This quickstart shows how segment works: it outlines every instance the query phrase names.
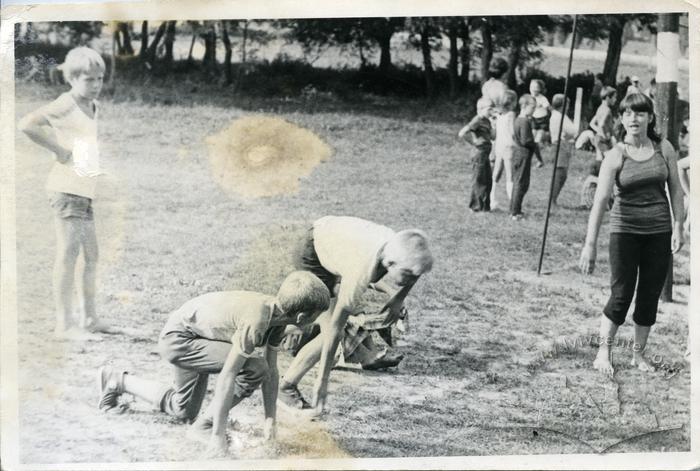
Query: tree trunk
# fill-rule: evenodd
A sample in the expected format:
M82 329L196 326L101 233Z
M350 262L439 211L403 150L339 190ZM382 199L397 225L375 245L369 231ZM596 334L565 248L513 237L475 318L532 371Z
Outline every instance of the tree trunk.
M112 48L116 54L123 55L125 51L122 43L120 37L120 30L115 28L112 34L113 43L113 47Z
M216 29L215 22L209 21L205 23L206 32L203 35L204 38L205 48L204 56L202 62L204 70L208 72L212 72L216 70Z
M457 44L458 32L457 24L453 22L449 27L448 32L450 52L449 65L448 67L449 71L449 96L452 100L457 96L458 80L458 72L459 52Z
M144 58L148 47L148 35L149 37L148 30L149 32L148 25L148 21L143 21L141 28L141 43L139 55L142 58Z
M165 47L165 55L164 59L167 66L171 68L174 59L173 54L173 46L175 38L176 28L176 21L168 21L167 24L164 43Z
M193 49L196 41L197 35L197 28L193 26L191 42L189 49L188 54L187 60L188 64L191 64L193 60Z
M491 60L493 56L493 41L491 29L491 26L488 19L484 17L481 27L482 42L481 63L481 83L483 84L489 77L488 73Z
M380 58L379 69L381 73L388 73L392 66L391 51L391 39L394 32L389 23L389 20L387 20L386 28L377 35L376 39L380 47Z
M222 19L221 24L222 39L225 49L224 67L225 77L225 81L226 85L230 85L233 81L232 67L231 63L232 53L232 48L227 26L228 26L228 22Z
M459 30L462 45L460 50L461 70L461 80L463 84L468 85L470 69L470 35L469 20L465 19Z
M248 21L244 19L243 25L241 45L241 62L237 72L236 83L234 89L235 93L239 91L243 88L243 79L244 75L243 73L246 66L247 55L246 50L247 45L248 29Z
M153 40L149 46L146 52L146 60L152 64L155 62L157 48L161 40L165 33L167 25L167 22L162 22L158 28L156 32L155 36Z
M134 50L131 42L130 33L129 23L123 22L119 22L118 25L119 32L121 33L123 48L123 53L129 55L134 55Z
M36 32L33 26L33 23L29 22L26 25L25 33L23 38L24 42L32 42L36 40L37 36Z
M248 27L248 21L244 20L242 36L241 49L241 61L244 65L245 64L247 60L247 49Z
M426 96L429 98L433 98L435 94L434 77L434 73L432 63L431 54L429 29L427 25L422 28L420 35L421 52L423 57L426 92Z
M626 19L620 18L619 14L612 17L608 37L608 45L606 58L603 71L603 82L607 85L615 86L622 47L622 36Z
M510 89L515 90L517 85L516 76L516 71L519 63L521 48L521 43L513 43L510 47L507 56L508 70L507 75L507 79L506 83Z

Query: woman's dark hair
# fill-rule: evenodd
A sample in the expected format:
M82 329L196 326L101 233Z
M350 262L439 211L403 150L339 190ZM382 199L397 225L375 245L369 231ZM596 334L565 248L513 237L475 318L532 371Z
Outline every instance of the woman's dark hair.
M656 119L653 101L648 97L641 93L630 93L620 103L618 107L619 116L623 116L624 112L630 110L636 112L647 112L650 116L649 123L647 129L647 136L653 141L659 143L662 139L655 129ZM620 125L618 128L618 141L623 141L626 134L624 126Z

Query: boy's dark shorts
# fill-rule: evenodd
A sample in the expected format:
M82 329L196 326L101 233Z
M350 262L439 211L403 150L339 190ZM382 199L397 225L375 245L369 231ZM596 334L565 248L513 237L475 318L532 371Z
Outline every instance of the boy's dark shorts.
M76 218L89 220L93 220L92 199L85 197L68 193L54 192L49 192L49 201L57 216L64 219L69 218Z
M549 121L549 115L539 117L535 118L532 119L532 128L535 130L544 130L548 129Z
M301 270L305 270L310 272L317 276L326 286L333 296L335 286L338 282L340 277L330 272L322 266L315 249L313 235L313 227L306 232L300 248L296 262L296 267Z

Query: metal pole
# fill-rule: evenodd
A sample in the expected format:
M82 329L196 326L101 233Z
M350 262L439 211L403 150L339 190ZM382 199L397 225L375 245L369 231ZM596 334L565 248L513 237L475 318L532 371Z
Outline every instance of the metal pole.
M564 88L564 103L561 115L556 147L549 192L548 202L542 240L541 249L538 262L537 275L540 275L544 256L545 248L553 195L553 189L556 175L556 171L561 143L561 138L564 122L564 118L566 114L568 101L568 87L572 64L574 50L576 39L577 15L574 15L572 31L570 52Z
M655 100L655 107L657 122L657 131L677 149L679 148L678 144L679 128L676 113L678 94L677 88L678 76L679 40L678 32L679 28L679 14L675 13L658 15L657 58L657 69L656 73L657 89ZM667 277L661 295L661 300L671 303L673 296L672 290L673 284L673 257L671 256Z

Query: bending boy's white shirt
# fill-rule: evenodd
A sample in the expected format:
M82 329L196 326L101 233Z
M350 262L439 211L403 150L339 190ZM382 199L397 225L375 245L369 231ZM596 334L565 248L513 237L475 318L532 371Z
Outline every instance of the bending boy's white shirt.
M97 138L97 127L98 109L97 102L93 101L95 108L95 116L91 118L79 107L70 93L66 92L61 95L54 101L42 107L39 111L49 122L55 133L58 143L65 148L72 150L72 158L70 163L64 164L55 162L49 174L46 186L47 190L78 195L94 199L96 188L95 176L102 175L99 163L99 150Z
M327 216L317 220L314 224L313 236L314 240L314 248L323 267L330 272L341 277L341 282L337 302L350 308L354 315L363 295L375 275L380 250L395 233L392 229L363 219L351 217Z

